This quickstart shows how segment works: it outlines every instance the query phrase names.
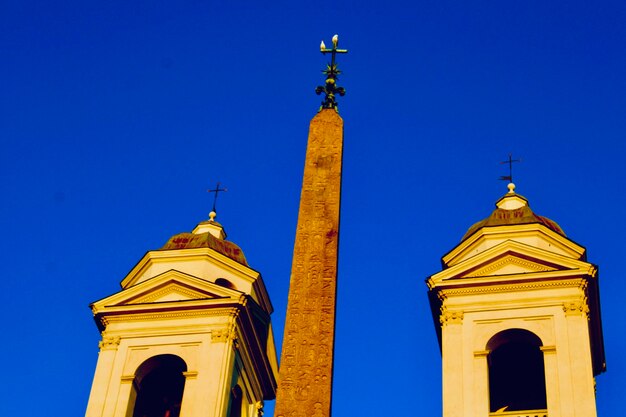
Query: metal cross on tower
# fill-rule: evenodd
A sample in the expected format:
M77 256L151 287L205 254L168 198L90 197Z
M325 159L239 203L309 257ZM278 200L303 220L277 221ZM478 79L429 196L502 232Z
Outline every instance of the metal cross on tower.
M225 188L220 188L220 182L217 182L216 187L215 189L210 189L206 191L210 193L215 193L214 198L213 204L212 211L216 213L216 203L219 191L220 192L225 192L228 190Z
M327 65L326 69L322 71L326 76L325 86L318 86L315 91L317 95L325 92L325 97L319 110L329 108L337 110L337 103L335 97L336 93L343 97L345 94L345 89L336 85L338 79L338 75L342 72L338 68L336 62L336 54L341 53L346 53L349 51L345 49L337 49L338 43L338 35L334 35L332 39L333 47L330 49L326 48L323 39L320 45L320 50L322 54L331 53L331 63Z
M501 161L500 164L508 164L509 166L509 175L507 176L502 176L498 179L502 180L506 180L510 182L511 184L513 181L513 176L512 169L513 163L517 162L521 162L521 159L512 159L512 154L508 154L508 160L504 161Z

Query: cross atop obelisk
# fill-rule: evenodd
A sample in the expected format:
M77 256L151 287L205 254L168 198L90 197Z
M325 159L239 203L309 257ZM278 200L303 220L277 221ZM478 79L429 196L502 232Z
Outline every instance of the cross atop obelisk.
M333 49L327 50L322 43L322 52L332 52L333 59L326 72L327 76L326 87L318 87L318 94L325 92L326 96L321 108L310 124L293 258L287 312L274 417L330 417L332 384L339 227L343 136L343 122L336 110L335 92L343 96L344 90L336 87L335 82L338 72L334 60L335 54L345 52L337 49L337 38L333 37Z
M326 69L322 71L326 76L325 86L318 86L316 89L316 94L320 95L323 91L325 93L325 97L319 110L331 108L337 110L337 103L335 97L336 93L343 97L345 94L345 89L336 85L338 77L341 72L338 68L336 62L336 54L341 54L349 52L345 49L338 49L338 36L337 34L332 37L333 48L331 49L326 48L324 41L322 39L320 46L321 53L324 54L331 53L331 63L327 65Z

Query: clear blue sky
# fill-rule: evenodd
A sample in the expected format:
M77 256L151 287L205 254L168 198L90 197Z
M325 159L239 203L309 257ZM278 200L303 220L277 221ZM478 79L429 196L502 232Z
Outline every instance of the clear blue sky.
M219 220L255 269L262 272L276 309L273 317L277 338L281 339L308 123L320 104L313 89L324 81L320 73L327 60L318 52L319 41L339 32L341 45L351 51L339 61L347 94L339 103L345 123L345 142L334 408L334 416L440 415L440 357L427 301L424 279L440 269L440 257L456 244L470 225L487 216L507 187L496 179L507 172L499 163L510 153L524 160L514 168L518 193L527 196L534 211L558 222L572 239L588 247L589 260L600 265L602 307L608 371L598 378L597 401L600 416L620 416L626 367L623 314L626 220L624 187L626 116L626 7L625 1L350 1L316 2L272 1L6 1L0 3L0 180L1 269L0 316L5 385L0 398L0 415L80 416L84 413L97 357L99 335L87 304L119 290L119 282L147 250L159 248L175 233L191 230L211 210L207 189L220 180L229 190L219 201Z

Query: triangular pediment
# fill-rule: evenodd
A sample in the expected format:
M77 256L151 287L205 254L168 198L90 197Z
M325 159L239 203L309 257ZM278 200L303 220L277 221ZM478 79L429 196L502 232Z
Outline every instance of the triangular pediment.
M547 263L535 258L530 258L514 252L508 252L503 255L495 259L491 259L483 264L479 265L472 269L464 271L458 278L465 278L487 276L507 275L560 270L566 269L560 265L556 265Z
M512 226L504 226L484 227L463 241L442 258L443 264L451 267L457 264L464 262L480 253L487 251L507 241L516 241L522 244L573 259L584 260L585 256L585 248L581 246L564 236L540 224L520 224Z
M198 300L239 298L242 292L224 287L203 279L174 270L171 270L121 291L106 298L93 303L93 307L97 309L104 307L138 305L156 303L162 303L181 302Z
M508 276L513 280L521 277L538 276L542 274L553 274L559 272L569 272L576 273L589 270L591 264L539 248L531 246L512 240L508 240L473 256L432 276L430 280L432 286L445 281L465 279L484 279L490 277L497 277Z
M209 292L197 289L173 280L157 288L152 288L144 293L132 299L126 300L125 304L138 304L159 302L180 301L222 297L214 292Z
M195 274L204 274L200 277L207 279L212 274L221 275L228 278L232 277L236 280L248 282L254 282L260 274L251 268L209 248L198 247L200 248L149 251L143 257L124 278L121 283L123 288L129 288L168 270L186 271Z
M143 257L132 269L120 283L123 289L130 289L173 270L192 275L198 279L208 282L214 282L220 278L230 282L232 288L249 295L262 306L265 311L271 312L273 308L263 281L259 272L220 253L209 248L195 248L149 251Z

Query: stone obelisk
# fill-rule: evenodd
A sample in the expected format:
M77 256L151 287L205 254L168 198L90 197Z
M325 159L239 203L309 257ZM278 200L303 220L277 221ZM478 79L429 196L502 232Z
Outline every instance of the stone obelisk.
M317 87L318 94L325 93L325 98L321 109L310 124L293 259L286 320L279 376L279 384L275 408L275 417L331 417L331 403L338 252L343 136L343 121L337 112L336 94L343 95L344 89L335 85L339 72L335 63L335 54L348 52L337 48L337 35L334 36L332 49L321 46L322 53L332 53L332 61L324 72L327 77L325 87Z

